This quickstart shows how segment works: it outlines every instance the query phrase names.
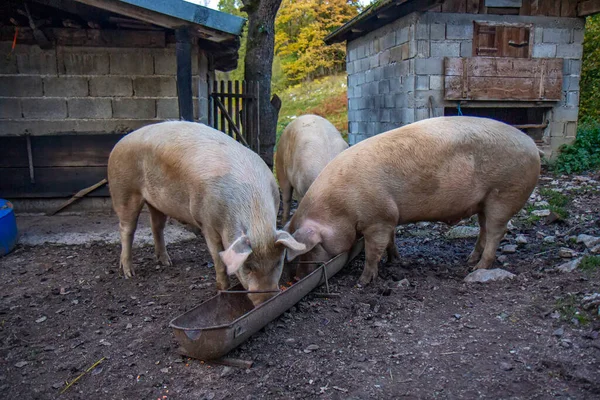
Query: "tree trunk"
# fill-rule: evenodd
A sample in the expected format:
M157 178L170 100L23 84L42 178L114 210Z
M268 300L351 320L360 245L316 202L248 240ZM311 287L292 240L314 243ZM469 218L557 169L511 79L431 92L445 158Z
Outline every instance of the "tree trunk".
M244 76L246 81L258 81L260 86L259 95L259 118L260 130L258 134L260 145L260 155L271 169L273 165L273 152L276 139L276 131L279 109L277 101L271 102L271 84L275 34L274 27L275 18L282 0L243 0L242 10L248 14L248 34L247 38Z

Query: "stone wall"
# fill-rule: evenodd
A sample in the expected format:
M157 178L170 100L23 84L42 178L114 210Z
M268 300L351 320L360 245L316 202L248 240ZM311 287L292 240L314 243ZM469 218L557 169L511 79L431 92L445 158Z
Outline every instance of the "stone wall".
M563 95L561 101L545 104L553 109L545 116L550 123L544 134L545 142L552 151L564 143L573 141L576 133L578 109L584 20L579 18L566 18L461 14L426 12L409 15L355 40L348 43L347 48L348 95L349 99L349 139L352 144L372 135L425 118L444 115L444 107L456 107L457 102L444 101L444 87L443 64L444 57L472 57L473 21L504 23L530 23L534 25L534 45L532 51L532 58L564 58ZM522 106L521 102L499 102L496 106L507 107Z
M175 44L169 44L162 48L69 47L59 46L50 50L42 50L36 45L17 45L11 56L11 43L1 41L0 50L3 55L0 59L0 136L17 136L26 133L33 135L49 135L69 133L93 134L98 133L124 133L146 124L179 117L176 82L176 65ZM205 123L207 115L207 90L206 77L209 72L207 56L196 47L193 54L193 89L195 117Z

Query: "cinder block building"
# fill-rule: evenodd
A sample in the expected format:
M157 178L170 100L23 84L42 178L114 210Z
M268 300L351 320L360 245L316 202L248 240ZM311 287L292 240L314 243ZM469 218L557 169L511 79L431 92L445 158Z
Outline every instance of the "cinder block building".
M600 1L554 0L448 0L442 1L384 0L375 3L362 13L327 37L326 43L347 42L348 103L349 139L352 144L376 134L429 117L461 114L494 118L515 126L533 137L548 154L555 154L560 145L574 141L577 127L585 16L600 12Z
M214 77L215 70L230 70L235 68L244 19L183 1L135 0L108 1L104 0L5 0L0 5L0 166L0 197L12 199L43 199L69 196L105 178L108 154L115 143L125 134L139 127L168 119L190 119L206 122L208 117L208 84ZM108 190L104 187L90 194L106 203Z

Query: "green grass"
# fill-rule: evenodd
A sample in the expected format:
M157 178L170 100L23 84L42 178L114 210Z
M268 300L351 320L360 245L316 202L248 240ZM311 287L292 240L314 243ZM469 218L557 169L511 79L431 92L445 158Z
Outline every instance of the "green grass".
M590 255L586 255L588 256L583 257L578 267L581 270L587 272L592 272L598 270L600 267L600 256Z
M347 82L345 74L326 77L309 82L304 82L300 84L289 87L279 95L282 101L282 107L279 114L279 118L277 128L277 140L278 140L284 128L297 117L306 114L317 114L329 120L342 134L346 139L348 131L347 106Z
M556 308L560 315L561 315L561 319L567 322L572 322L574 319L578 321L580 325L585 325L589 323L591 319L587 312L579 309L579 298L573 294L569 294L565 296L560 298L556 302Z

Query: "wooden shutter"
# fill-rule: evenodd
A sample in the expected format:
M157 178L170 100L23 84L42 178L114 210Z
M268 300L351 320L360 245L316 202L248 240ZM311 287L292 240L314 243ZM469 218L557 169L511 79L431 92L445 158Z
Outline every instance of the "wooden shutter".
M474 22L473 56L498 57L531 58L531 54L533 35L533 30L531 25L520 24L500 25Z

